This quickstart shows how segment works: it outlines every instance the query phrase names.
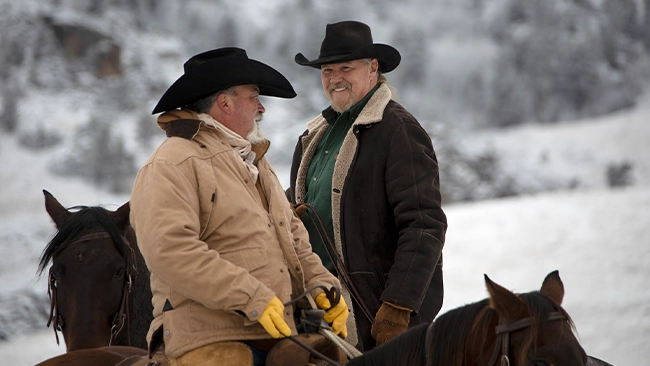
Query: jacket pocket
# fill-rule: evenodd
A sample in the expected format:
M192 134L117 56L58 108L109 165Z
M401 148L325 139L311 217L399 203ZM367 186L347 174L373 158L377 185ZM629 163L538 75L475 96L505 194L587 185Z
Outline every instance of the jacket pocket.
M268 255L263 247L249 247L247 248L239 248L227 251L220 251L221 258L226 260L251 272L256 270L264 266L268 263Z
M244 317L234 312L229 311L209 309L197 302L191 301L189 305L189 330L192 332L221 329L240 328L244 327Z

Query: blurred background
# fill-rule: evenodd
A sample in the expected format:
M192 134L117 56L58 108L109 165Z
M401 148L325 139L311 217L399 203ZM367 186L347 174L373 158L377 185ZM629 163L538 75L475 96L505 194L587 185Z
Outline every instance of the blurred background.
M626 217L620 228L629 226L630 216L638 221L619 262L623 265L648 253L650 164L649 87L650 83L650 0L401 0L398 5L390 0L264 0L0 0L0 205L0 278L5 279L0 296L0 341L43 329L49 305L43 281L34 277L39 253L54 229L43 209L41 189L48 189L66 206L103 203L114 209L128 199L136 172L164 137L150 112L164 92L183 72L182 65L192 55L215 47L234 46L244 48L250 57L271 65L290 79L299 97L291 100L261 98L267 110L262 128L272 143L268 156L285 188L289 184L288 169L297 137L307 122L327 106L317 70L295 64L294 55L300 52L310 59L317 58L327 23L354 19L369 24L375 42L393 45L403 55L400 67L385 76L398 92L399 100L422 124L431 137L440 162L443 203L450 217L448 274L469 270L453 263L453 251L466 241L468 248L485 239L493 247L502 241L503 222L491 222L487 233L471 212L520 216L528 209L504 210L513 200L547 196L555 204L541 205L528 213L532 220L556 214L567 194L589 192L589 199L578 199L563 210L583 209L612 219ZM477 269L470 274L479 284L453 294L455 282L447 282L452 305L483 298L481 271ZM587 213L570 216L543 229L515 236L518 241L528 236L553 236L552 246L566 240L553 225L577 225ZM641 294L637 302L626 302L628 307L649 299L645 263L635 263L630 270L636 277L630 293ZM650 340L650 307L645 302L636 320L643 343ZM613 204L592 207L584 202L628 202L615 212L640 212L626 216L607 212ZM616 343L602 340L600 349L615 355ZM586 231L606 230L611 221L597 222ZM559 263L568 267L582 259L569 256ZM616 237L604 241L614 245L621 234L616 230ZM593 259L593 270L607 258ZM479 202L487 202L479 211L471 211ZM612 303L625 303L618 292ZM534 274L534 287L544 278ZM645 359L646 353L637 354L633 360ZM510 277L499 282L509 288ZM556 268L540 268L544 275ZM583 250L596 240L590 237ZM531 290L527 282L520 290Z
M264 128L274 145L269 156L280 172L289 163L297 135L303 131L305 122L327 106L317 70L295 64L292 57L300 51L310 59L317 58L327 22L355 19L371 25L375 42L391 44L402 53L402 65L386 76L398 91L401 101L421 122L434 138L437 152L447 163L442 165L442 181L446 203L592 184L574 176L561 181L524 182L502 166L498 152L488 148L470 152L459 146L468 132L530 124L551 124L600 116L637 105L650 80L650 0L563 0L541 1L499 0L405 0L398 6L387 0L332 1L286 0L187 0L31 0L15 1L1 0L0 11L0 131L15 137L21 147L46 152L53 174L82 177L117 193L129 192L136 171L163 136L150 112L166 88L181 75L183 62L196 53L223 46L244 47L251 58L262 60L282 72L293 84L299 96L292 100L264 100L268 111ZM625 171L627 162L615 162L612 170Z

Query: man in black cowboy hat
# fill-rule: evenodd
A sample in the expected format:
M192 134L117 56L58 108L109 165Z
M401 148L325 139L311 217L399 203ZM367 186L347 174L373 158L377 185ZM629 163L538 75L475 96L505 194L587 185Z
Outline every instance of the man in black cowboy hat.
M294 318L295 304L283 306L315 285L340 286L339 282L324 266L311 249L307 232L287 201L278 179L264 156L269 146L257 127L265 110L259 99L260 94L290 99L296 95L290 83L277 71L265 64L248 58L244 50L237 48L222 48L198 54L184 64L184 73L163 95L152 113L161 113L157 121L168 137L151 156L138 173L131 196L131 222L137 234L138 244L150 270L155 318L151 324L148 339L151 348L158 335L163 339L165 354L173 365L263 365L267 353L279 337L298 334ZM332 330L345 338L348 310L344 300L333 307L325 300L325 320L332 323ZM318 288L310 293L322 304L326 294Z
M300 53L294 57L298 64L320 69L323 88L332 105L307 124L307 130L299 139L292 162L290 186L286 194L300 213L305 209L304 203L311 205L325 224L327 234L334 239L333 248L329 253L312 215L303 214L301 217L309 232L312 245L328 269L338 274L344 285L344 295L352 298L353 313L348 319L349 341L366 351L395 337L412 326L433 321L443 303L442 253L447 223L441 204L438 164L430 137L413 116L392 98L392 89L387 83L384 75L398 67L401 57L396 49L388 45L373 43L369 26L356 21L345 21L328 25L318 58L310 61Z

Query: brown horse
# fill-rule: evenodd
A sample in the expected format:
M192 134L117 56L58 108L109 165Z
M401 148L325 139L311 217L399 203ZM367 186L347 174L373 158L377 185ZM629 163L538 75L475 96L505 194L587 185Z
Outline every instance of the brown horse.
M120 346L108 346L104 347L85 349L80 349L73 351L51 358L36 365L37 366L114 366L124 362L129 365L128 360L137 359L146 355L147 351L136 347Z
M573 366L588 366L588 357L574 335L574 325L565 310L560 306L564 295L564 288L558 272L554 271L545 278L540 291L517 295L484 277L490 297L485 300L454 309L440 316L430 325L426 324L415 327L391 341L349 362L348 366L361 365L396 365L485 366L504 365L515 366L548 366L552 365Z
M58 331L62 332L67 352L112 345L130 346L147 349L146 333L153 318L148 270L137 246L135 234L129 223L130 203L126 203L113 212L97 206L77 206L67 210L48 192L44 190L46 210L56 225L57 231L42 253L39 264L39 274L43 273L50 262L48 292L52 301L48 326L52 323L58 343Z

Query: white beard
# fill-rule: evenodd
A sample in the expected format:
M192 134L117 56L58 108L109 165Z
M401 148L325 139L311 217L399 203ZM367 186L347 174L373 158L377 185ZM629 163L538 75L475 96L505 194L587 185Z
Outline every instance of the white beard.
M266 139L264 135L259 126L259 122L261 121L263 117L261 113L255 117L254 125L253 123L253 128L248 134L246 139L253 144L258 144L264 142Z

